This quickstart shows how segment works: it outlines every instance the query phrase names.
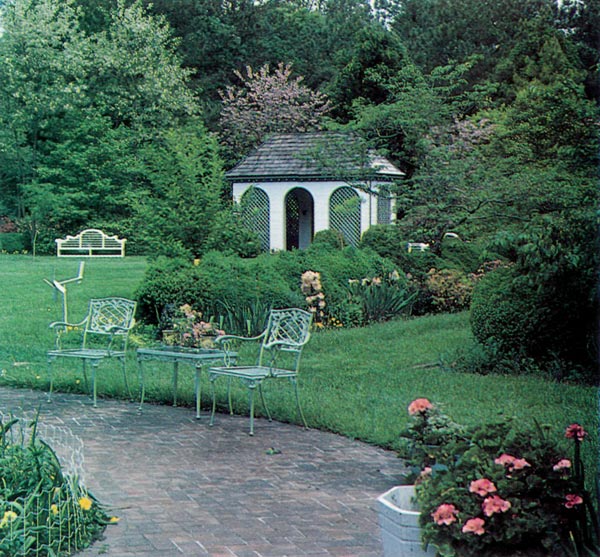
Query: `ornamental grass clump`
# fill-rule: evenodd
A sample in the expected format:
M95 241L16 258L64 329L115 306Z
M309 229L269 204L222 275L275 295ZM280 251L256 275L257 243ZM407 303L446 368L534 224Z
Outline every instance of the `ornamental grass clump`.
M425 399L416 399L409 408L416 424L413 428L413 446L420 450L414 455L421 460L421 472L416 479L416 492L421 514L420 521L423 544L434 546L440 557L588 557L598 554L598 518L590 496L586 489L580 446L588 435L577 423L566 428L564 443L552 439L548 430L538 426L532 432L514 427L510 420L467 429L453 426L448 434L448 425L453 423ZM444 448L436 451L421 450L429 445L431 430L442 432L439 438Z
M25 442L25 435L11 431L21 421L15 418L4 423L0 420L0 557L50 557L71 555L87 547L101 536L108 523L115 522L117 518L109 518L97 500L86 490L77 477L64 472L55 451L37 435L37 417L29 426L32 430L29 440Z

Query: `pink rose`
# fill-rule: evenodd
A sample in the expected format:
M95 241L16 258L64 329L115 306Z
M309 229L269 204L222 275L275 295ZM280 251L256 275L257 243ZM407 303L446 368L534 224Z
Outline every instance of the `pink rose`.
M408 407L408 414L413 415L422 414L433 407L432 403L428 399L424 398L420 398L412 401Z
M472 533L477 535L481 535L485 533L485 531L483 527L485 523L484 519L478 518L473 518L468 520L467 520L462 529L462 533Z
M583 428L583 427L576 423L570 425L566 428L565 435L568 438L573 438L581 441L587 434Z
M503 512L507 512L512 506L510 502L503 499L496 495L484 499L482 506L485 515L489 517L496 513Z
M431 515L436 524L441 525L449 525L457 520L456 516L458 513L458 509L452 504L441 504Z
M483 478L471 482L469 489L470 493L475 493L481 496L485 496L490 493L497 492L495 485L488 479Z
M565 470L570 469L572 465L570 460L568 459L562 459L556 463L553 467L554 472L555 471L561 471Z
M572 508L577 505L579 505L583 503L583 499L579 495L571 494L567 494L565 498L566 500L565 507L568 508Z

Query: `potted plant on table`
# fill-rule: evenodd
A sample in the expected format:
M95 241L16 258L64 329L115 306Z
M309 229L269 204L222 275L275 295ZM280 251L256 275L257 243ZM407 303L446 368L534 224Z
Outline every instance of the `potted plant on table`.
M203 313L192 308L190 304L184 304L178 308L168 320L169 324L168 328L163 329L162 334L164 343L171 346L178 346L190 348L201 348L205 349L214 348L214 338L226 333L211 320L207 321L203 320Z
M420 399L408 407L414 419L407 433L407 446L412 452L410 464L421 469L415 477L415 504L420 512L418 518L422 542L440 557L588 557L598 554L598 520L591 498L586 490L580 447L588 436L581 426L572 423L565 431L565 438L572 443L571 451L552 440L547 429L538 426L532 431L515 428L511 421L482 425L467 430L455 424L428 401Z

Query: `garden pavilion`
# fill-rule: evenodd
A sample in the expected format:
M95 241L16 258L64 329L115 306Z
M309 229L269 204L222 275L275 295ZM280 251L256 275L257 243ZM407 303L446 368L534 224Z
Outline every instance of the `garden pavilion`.
M340 231L348 245L357 245L363 232L375 224L389 224L393 222L395 210L393 192L393 184L405 175L402 171L367 147L361 139L354 135L338 132L273 134L225 175L233 185L233 198L240 206L245 224L259 235L263 251L301 249L310 246L315 233L329 229Z

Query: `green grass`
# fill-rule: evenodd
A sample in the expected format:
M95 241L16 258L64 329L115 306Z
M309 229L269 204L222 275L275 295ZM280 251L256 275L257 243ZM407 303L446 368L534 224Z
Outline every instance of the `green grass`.
M594 387L562 384L531 376L480 376L449 371L438 363L450 361L456 349L470 342L468 315L463 313L423 317L404 321L394 321L362 329L323 331L314 334L303 355L300 384L304 410L310 425L386 447L397 447L398 434L407 423L407 406L415 397L426 397L438 404L456 421L469 425L496 420L501 416L514 417L520 424L531 425L534 419L550 426L558 441L568 423L579 422L591 434L585 446L585 459L591 467L596 463L598 422L597 391ZM45 389L45 352L54 342L48 323L62 318L62 305L42 279L64 279L77 275L78 260L49 257L0 256L0 286L3 302L0 314L0 367L3 371L2 383ZM146 263L143 258L129 257L123 259L87 259L83 283L68 285L69 314L73 321L84 317L89 298L113 295L132 297L144 274ZM291 391L283 381L270 383L265 389L270 408L275 418L284 421L297 421ZM166 403L172 399L170 368L149 362L147 366L147 396L149 400ZM122 380L117 366L106 365L98 376L99 395L123 396ZM56 383L58 389L82 392L79 370L64 368ZM193 373L181 366L179 398L183 404L193 405ZM246 412L246 393L239 385L234 390L236 411ZM132 386L138 385L134 354L127 361ZM219 394L219 406L225 408L224 381ZM204 383L203 407L208 408L208 385Z

